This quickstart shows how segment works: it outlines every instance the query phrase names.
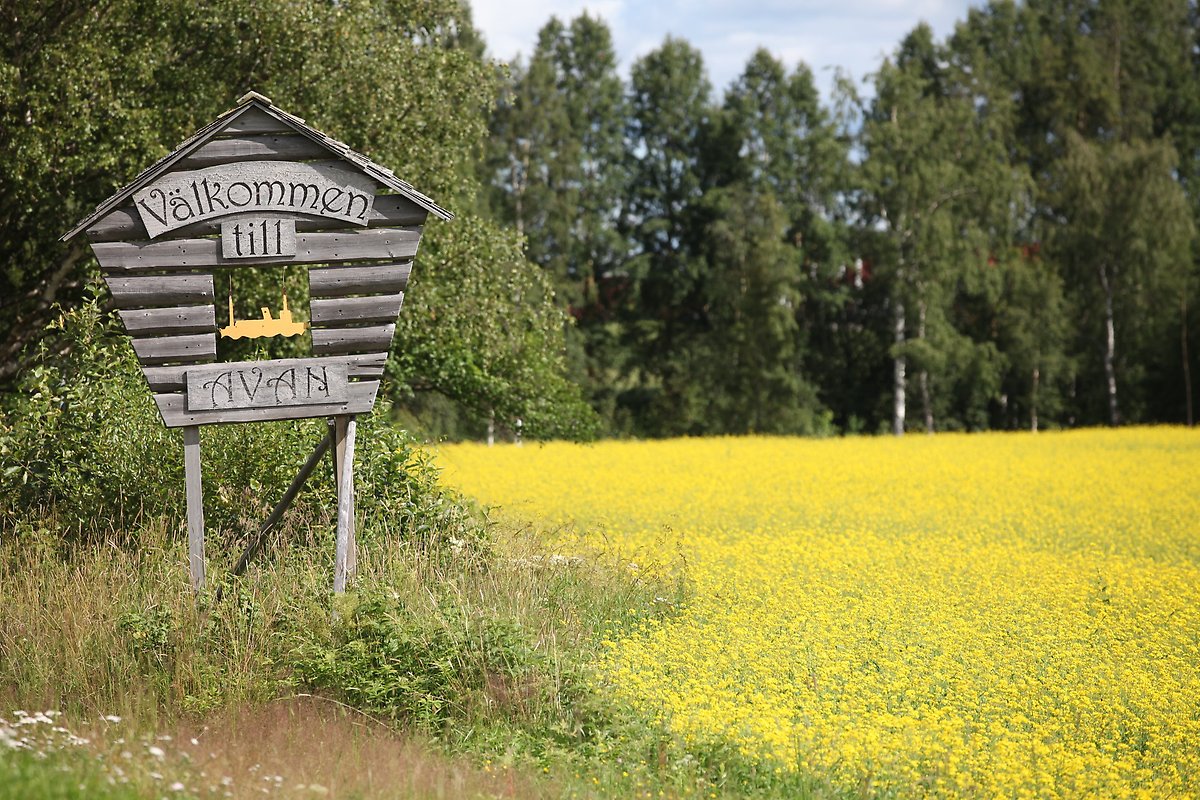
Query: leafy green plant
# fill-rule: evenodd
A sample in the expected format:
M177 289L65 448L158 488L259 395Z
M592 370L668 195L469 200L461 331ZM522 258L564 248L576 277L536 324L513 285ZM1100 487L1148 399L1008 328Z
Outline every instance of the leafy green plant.
M6 397L0 431L0 521L16 530L20 522L52 513L56 523L75 535L106 534L133 529L140 521L165 516L179 523L184 508L181 434L163 426L129 344L113 314L104 311L96 295L85 303L58 315L39 344L32 367L23 374L16 392ZM327 430L324 419L208 427L201 432L206 521L210 530L235 535L257 528ZM362 539L377 535L403 535L425 540L445 532L460 539L474 534L462 508L437 485L437 471L409 435L390 424L387 401L381 400L375 412L360 419L356 451L357 512L362 520ZM331 469L318 469L290 512L297 518L327 521L337 495Z
M151 607L141 611L130 611L121 615L117 622L117 628L125 637L128 646L144 663L161 666L171 657L174 647L172 640L173 625L170 611L159 607Z
M374 590L363 596L335 627L330 638L308 636L298 641L291 658L297 685L332 693L351 705L439 730L451 717L465 717L473 701L489 698L494 702L512 702L521 680L537 664L536 652L517 621L483 616L462 618L459 625L447 624L452 617L421 614L405 606L398 595Z

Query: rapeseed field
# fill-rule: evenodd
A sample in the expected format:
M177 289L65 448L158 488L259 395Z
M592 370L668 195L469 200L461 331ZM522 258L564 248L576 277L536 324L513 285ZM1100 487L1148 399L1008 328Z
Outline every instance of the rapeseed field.
M609 641L596 671L599 690L655 720L685 749L731 748L764 772L810 773L855 793L1039 798L1200 796L1200 433L1179 429L1130 429L1031 434L948 435L824 440L744 438L440 448L445 480L510 516L535 519L557 531L566 547L617 547L636 569L654 562L683 562L695 588L685 608Z

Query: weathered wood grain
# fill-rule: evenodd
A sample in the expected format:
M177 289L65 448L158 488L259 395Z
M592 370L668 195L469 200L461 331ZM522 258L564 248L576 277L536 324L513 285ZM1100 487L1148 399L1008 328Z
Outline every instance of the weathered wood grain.
M374 352L385 353L389 350L395 327L395 323L381 326L337 328L315 328L311 330L313 352L318 354L369 353Z
M288 126L281 120L257 108L251 108L241 114L234 120L222 128L219 135L251 135L277 133L292 133L293 129Z
M186 409L186 399L183 393L161 393L155 395L155 401L166 426L170 428L208 424L254 422L335 416L341 414L369 413L374 404L379 385L378 380L351 382L349 402L339 404L190 412Z
M356 429L355 417L351 415L343 422L338 420L339 439L337 446L342 453L339 460L338 493L334 587L334 594L341 594L345 592L348 570L348 556L353 535L354 493L353 469Z
M175 168L196 168L231 162L255 160L305 160L327 158L331 155L329 150L304 135L256 135L225 139L213 139L175 164Z
M405 291L412 267L412 261L401 263L319 269L310 269L309 274L309 291L312 298L344 297L349 295L381 293L401 293Z
M169 334L180 335L212 332L217 330L214 305L184 306L162 308L151 308L119 311L127 332L134 337Z
M197 426L184 427L185 490L189 547L189 571L193 590L198 593L202 590L205 582L205 557L203 495L202 490L201 469L200 434Z
M195 223L243 213L261 214L269 212L307 214L364 226L380 185L371 177L340 162L302 163L290 161L250 161L218 164L200 169L169 172L133 194L134 208L151 239Z
M310 301L310 318L313 326L323 326L371 322L384 323L395 322L401 308L404 297L403 293L394 294L334 299L314 299Z
M269 408L303 405L324 405L347 402L349 398L348 371L344 364L318 364L309 359L281 359L266 361L232 362L189 368L186 372L187 407L189 411L234 409Z
M186 239L155 242L106 242L93 244L93 250L103 269L110 274L135 273L141 270L169 270L257 264L324 263L361 260L410 259L416 254L421 229L403 228L381 228L365 230L350 230L333 233L297 234L296 255L285 259L277 257L264 259L226 258L222 255L222 242L218 239Z
M367 226L372 228L389 227L422 226L430 213L402 195L376 195L372 209L367 215ZM112 211L87 229L88 238L92 242L136 241L150 238L139 216L131 204ZM309 232L356 228L340 220L279 212L281 216L295 218L297 232ZM202 221L171 231L172 236L183 238L194 238L212 235L220 232L221 221L235 217Z
M193 363L214 359L216 355L216 336L212 333L177 336L168 336L132 339L132 344L140 363L147 365L155 365L173 362L188 362Z
M325 434L293 480L288 489L259 529L230 571L231 576L238 576L242 574L249 562L262 546L268 533L277 525L322 458L330 450L333 437L331 432ZM217 602L221 600L224 586L217 589Z
M206 303L211 304L214 300L214 280L211 274L155 276L106 276L105 280L113 296L114 303L118 309L186 305Z
M377 378L382 376L387 360L386 354L380 353L367 353L297 359L305 364L337 364L345 366L350 379ZM194 365L170 365L166 366L146 366L141 369L152 393L167 393L183 391L186 385L186 373L188 369L194 369Z
M222 257L229 259L242 259L254 257L277 257L290 258L296 254L296 233L294 220L277 217L265 217L253 216L245 219L223 221L221 227Z
M331 452L333 457L334 467L334 480L340 506L341 492L340 477L342 473L342 466L345 455L345 441L346 429L350 416L336 416L330 422L330 435L336 443ZM346 573L348 579L356 572L357 560L357 551L354 514L352 508L349 520L349 529L347 554L346 559ZM355 496L351 491L351 502Z

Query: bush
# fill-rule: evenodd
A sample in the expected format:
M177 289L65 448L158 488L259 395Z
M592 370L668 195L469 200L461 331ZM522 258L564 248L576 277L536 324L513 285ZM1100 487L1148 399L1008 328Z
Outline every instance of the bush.
M460 608L448 607L433 613L408 606L398 595L375 589L362 595L348 615L337 623L330 637L314 637L303 631L290 658L296 684L335 695L352 706L438 730L452 719L469 719L473 707L495 703L520 706L520 686L536 665L535 652L519 623L490 614L463 615Z
M20 531L47 517L76 538L134 530L141 521L166 516L179 528L185 510L181 432L163 425L130 346L114 314L104 312L94 295L79 307L60 314L38 346L32 366L19 378L17 392L3 399L5 415L0 424L0 523ZM258 527L327 430L325 420L205 426L201 435L206 521L209 531L230 533ZM389 425L387 403L381 400L373 414L360 418L355 453L357 505L364 540L384 533L424 538L446 531L470 530L461 507L437 486L437 472L409 435ZM290 514L328 522L336 505L333 469L317 469Z

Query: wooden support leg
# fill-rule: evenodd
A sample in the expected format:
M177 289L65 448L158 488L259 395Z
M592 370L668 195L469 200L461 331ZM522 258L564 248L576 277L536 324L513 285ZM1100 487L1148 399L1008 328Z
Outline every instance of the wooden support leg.
M200 434L198 426L188 426L183 428L186 499L189 548L189 569L192 587L197 592L202 591L205 581L204 516L201 476Z
M337 430L345 433L338 437L337 449L341 451L340 468L338 479L339 488L334 586L335 595L344 593L347 580L350 543L353 528L354 500L353 465L356 422L354 416L337 417Z
M251 559L262 545L267 535L279 521L296 497L319 462L329 450L334 434L331 429L322 439L294 479L285 493L249 544L231 571L231 575L236 576L241 575ZM223 595L222 590L218 587L217 600L219 601Z
M335 474L335 481L338 490L339 508L341 503L341 478L345 455L346 435L346 429L349 421L353 420L353 416L339 416L334 418L334 437L337 444L334 450ZM350 515L348 525L348 540L346 566L346 572L348 579L356 574L357 564L357 550L355 520L354 495L352 490L349 500L350 504Z

